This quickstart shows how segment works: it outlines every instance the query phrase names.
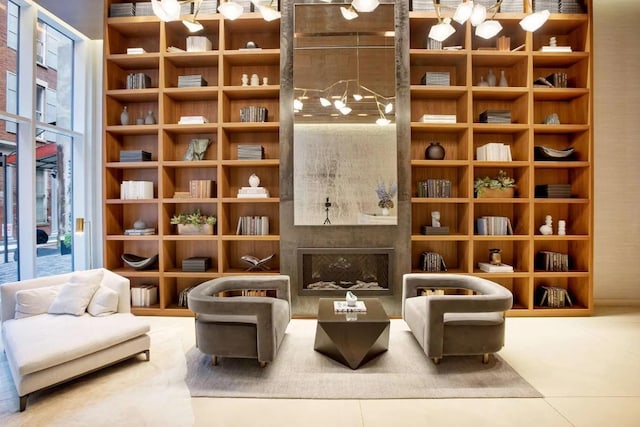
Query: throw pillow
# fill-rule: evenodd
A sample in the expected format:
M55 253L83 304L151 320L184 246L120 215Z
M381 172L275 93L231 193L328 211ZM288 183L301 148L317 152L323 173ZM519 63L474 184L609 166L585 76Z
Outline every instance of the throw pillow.
M117 312L119 295L116 291L105 286L101 285L93 296L87 308L88 313L94 316L105 316Z
M100 285L104 273L100 270L96 270L86 272L76 273L71 276L69 283L65 284L60 291L49 308L47 313L54 314L70 314L79 316L84 313L94 294Z
M62 287L62 285L51 286L38 288L21 290L17 291L15 295L16 301L14 318L18 319L32 316L47 313L50 306Z

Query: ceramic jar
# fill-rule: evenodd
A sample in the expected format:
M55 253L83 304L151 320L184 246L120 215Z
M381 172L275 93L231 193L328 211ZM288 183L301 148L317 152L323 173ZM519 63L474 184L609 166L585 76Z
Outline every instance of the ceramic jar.
M425 159L430 160L440 160L444 159L445 155L445 149L441 146L439 142L431 142L429 146L425 150Z

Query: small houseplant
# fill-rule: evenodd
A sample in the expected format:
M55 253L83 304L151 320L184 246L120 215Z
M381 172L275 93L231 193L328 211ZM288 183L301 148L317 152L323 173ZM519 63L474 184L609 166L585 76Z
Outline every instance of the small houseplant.
M513 197L514 195L516 185L514 179L508 175L506 171L500 170L495 178L487 176L477 178L474 182L474 191L477 197L481 198L484 197L499 197L506 198Z
M203 214L199 209L194 210L196 211L176 214L171 218L170 223L178 226L178 234L213 234L213 226L217 223L217 219L215 216Z

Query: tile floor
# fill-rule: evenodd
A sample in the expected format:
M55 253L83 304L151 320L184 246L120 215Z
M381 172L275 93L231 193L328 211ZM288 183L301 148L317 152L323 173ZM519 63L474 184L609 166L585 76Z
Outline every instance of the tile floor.
M519 426L640 426L640 307L598 307L594 316L585 318L507 318L506 346L500 353L522 376L544 395L544 399L443 399L421 400L353 400L220 399L194 398L192 404L197 426L217 427L250 426L254 427L317 426L351 427L424 426ZM184 325L183 344L186 350L193 345L193 320L188 318L149 318L153 325Z

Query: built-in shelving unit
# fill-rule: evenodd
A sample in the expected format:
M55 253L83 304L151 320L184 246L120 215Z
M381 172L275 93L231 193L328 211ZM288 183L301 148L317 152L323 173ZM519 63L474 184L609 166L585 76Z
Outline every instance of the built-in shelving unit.
M279 141L280 21L265 22L258 13L249 13L234 21L225 20L218 14L199 14L198 19L205 29L196 35L205 35L213 43L212 50L201 52L187 52L186 40L190 34L181 22L164 23L154 16L109 17L109 6L120 1L105 1L104 86L104 129L103 152L104 266L130 279L133 286L146 283L158 286L159 303L150 307L134 307L134 313L152 315L192 315L189 310L179 305L180 293L190 287L219 276L239 274L273 274L279 272ZM170 220L173 215L196 209L218 218L213 235L179 235ZM128 180L153 182L153 199L125 200L120 199L120 183ZM269 216L269 235L240 235L236 233L239 216ZM182 198L173 196L177 192L188 192L190 180L215 180L211 198ZM248 185L249 176L254 173L260 177L260 185L269 191L269 198L237 198L238 188ZM128 266L120 259L123 252L147 257L159 254L158 264L152 269L139 271ZM240 257L246 253L261 258L276 254L269 271L248 272ZM265 106L268 110L267 123L240 122L240 109L251 105ZM184 160L184 155L191 140L207 138L211 143L202 160L192 161ZM264 160L238 160L238 144L260 144L264 149ZM181 261L190 257L211 257L211 267L206 272L184 272ZM151 88L126 89L127 74L143 73L150 77ZM141 150L151 153L151 161L120 162L120 150ZM154 235L132 236L123 234L138 219L157 230ZM208 85L201 87L178 87L178 77L183 75L201 75ZM208 123L191 125L177 124L181 116L204 116ZM260 86L242 86L242 74L258 74ZM152 125L136 124L136 119L145 117L150 110L158 123ZM128 125L120 124L120 114L126 105L130 119ZM142 47L146 53L127 55L127 48ZM244 50L248 41L255 41L261 49ZM183 50L168 52L169 46Z
M420 254L425 251L437 252L442 255L450 273L473 274L496 281L514 292L514 307L508 314L518 316L544 316L589 315L593 308L593 167L591 69L591 20L588 14L552 14L548 22L534 34L523 31L518 24L524 14L496 14L504 29L500 34L510 37L511 49L524 44L522 49L515 51L497 51L495 38L488 41L476 37L470 24L462 25L443 45L461 45L461 50L426 50L426 33L438 21L434 12L410 12L411 145L412 215L412 271L419 272ZM500 169L516 179L517 190L515 198L475 198L474 179L496 175ZM484 215L509 217L514 234L497 236L477 235L476 219ZM536 295L540 286L557 286L569 291L573 305L560 308L541 307ZM536 268L536 254L541 251L553 251L570 255L570 271L548 272ZM451 198L417 198L417 183L427 179L446 179L452 182ZM490 142L501 142L510 145L512 161L476 161L476 148ZM487 262L491 248L500 248L503 262L514 266L514 273L485 273L478 268L478 262ZM539 145L557 149L575 148L574 158L563 161L542 161L535 158L534 147ZM535 196L535 186L546 184L570 184L571 198L541 198ZM421 225L431 225L431 211L440 211L442 224L450 227L449 235L421 235ZM511 123L480 123L479 114L488 109L511 110ZM533 81L553 73L566 73L569 88L537 87ZM425 86L421 81L426 72L449 72L451 86ZM436 140L447 150L444 160L425 160L425 147ZM503 70L509 87L487 87L478 85L491 71L499 79ZM420 119L425 114L455 115L456 123L423 123ZM553 35L559 45L572 47L571 52L540 52ZM539 229L548 214L553 217L554 235L542 235ZM557 113L562 124L543 124L544 117ZM557 221L563 219L567 224L566 235L557 235Z

